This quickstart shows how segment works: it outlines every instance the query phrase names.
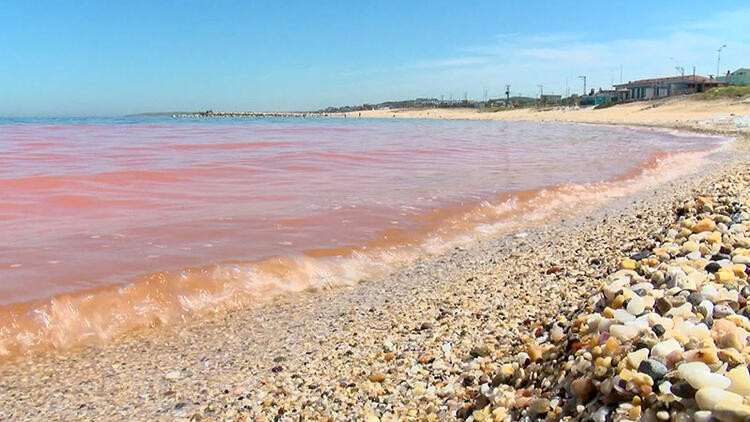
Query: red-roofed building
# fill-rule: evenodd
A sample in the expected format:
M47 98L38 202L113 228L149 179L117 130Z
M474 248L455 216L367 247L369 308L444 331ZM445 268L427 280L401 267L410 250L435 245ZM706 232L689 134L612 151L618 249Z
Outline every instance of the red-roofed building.
M623 100L642 100L701 92L720 85L715 79L696 75L689 75L687 76L680 76L661 78L639 80L617 85L614 86L624 96Z

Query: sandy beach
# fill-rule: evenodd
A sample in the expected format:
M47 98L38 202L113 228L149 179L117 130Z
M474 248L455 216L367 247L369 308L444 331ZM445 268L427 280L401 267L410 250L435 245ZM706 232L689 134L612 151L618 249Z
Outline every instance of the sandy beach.
M678 316L655 308L659 299L686 296L700 288L658 282L653 274L681 264L703 272L711 255L726 254L731 264L742 265L745 224L731 219L747 210L750 157L748 143L750 100L702 102L686 98L652 102L633 103L600 110L523 110L485 113L474 110L390 110L363 112L360 117L531 120L637 125L684 129L736 135L738 140L711 157L714 162L676 180L609 201L603 206L533 226L440 255L433 260L410 265L382 279L362 281L358 286L282 296L266 304L130 335L111 343L62 352L48 352L0 363L0 419L5 420L435 420L579 420L584 415L594 420L657 420L704 417L707 400L697 387L683 398L676 390L658 391L661 377L676 385L685 377L676 370L679 362L702 360L685 357L692 351L711 348L729 351L705 362L713 372L724 374L748 364L747 331L737 333L739 347L706 337L685 336L678 362L662 358L671 375L649 373L650 381L635 377L634 392L606 393L626 377L623 371L637 372L644 358L633 367L628 354L646 348L656 357L659 344L678 337L671 329L646 346L633 336L620 338L611 328L588 331L581 328L585 313L597 313L615 321L633 303L647 302L631 319L653 310L659 320L703 321L698 304ZM729 302L732 314L713 316L747 330L746 301L747 273L732 268L734 301L711 300L712 311ZM739 400L730 410L710 403L723 420L740 420L748 415ZM694 227L708 217L714 226L698 239L691 238ZM672 243L691 252L663 254L658 250ZM615 282L622 284L611 298L602 296L602 289ZM613 274L625 269L634 294ZM603 348L610 337L618 339L611 353ZM714 272L700 279L707 286L714 281ZM685 305L685 299L670 301L670 309ZM623 316L622 327L629 327L630 316ZM715 231L719 245L706 237ZM721 211L737 201L737 210ZM696 205L699 195L710 199ZM683 235L669 232L686 227Z
M505 120L514 121L523 120L573 122L680 128L701 131L724 131L728 133L750 130L750 99L746 98L738 100L727 99L706 101L693 97L677 97L651 101L626 103L612 107L596 110L591 107L584 108L570 107L552 107L543 109L525 108L491 112L465 108L449 109L430 109L414 110L410 109L378 110L347 113L347 117L380 118L470 119L475 120Z

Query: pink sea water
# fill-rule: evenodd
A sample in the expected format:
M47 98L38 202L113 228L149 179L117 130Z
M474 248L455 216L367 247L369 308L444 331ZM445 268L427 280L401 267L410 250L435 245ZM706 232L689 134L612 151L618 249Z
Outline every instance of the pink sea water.
M553 123L397 120L311 119L180 120L165 118L136 118L131 119L0 121L0 355L11 355L47 347L62 348L111 338L137 328L173 323L210 311L247 306L279 293L355 283L358 279L387 274L399 266L455 245L554 218L565 212L638 190L691 170L724 140L645 129Z

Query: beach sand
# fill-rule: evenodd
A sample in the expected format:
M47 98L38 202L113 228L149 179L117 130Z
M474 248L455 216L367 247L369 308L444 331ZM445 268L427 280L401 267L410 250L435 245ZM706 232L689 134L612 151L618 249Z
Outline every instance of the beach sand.
M618 198L597 209L454 250L431 260L410 265L384 279L363 281L359 286L285 296L250 309L228 312L174 326L134 333L107 345L94 345L71 351L45 353L0 363L0 420L347 420L452 420L473 414L460 410L484 397L482 391L503 364L515 360L518 352L526 349L524 339L545 327L561 314L572 315L600 288L606 275L617 269L623 257L652 246L664 228L675 220L675 210L685 201L706 190L718 180L748 172L748 142L743 129L723 124L717 115L750 114L748 103L685 104L668 102L652 108L645 102L601 110L535 112L527 110L491 113L462 110L388 111L363 113L363 117L486 118L550 120L685 127L741 134L728 150L717 154L717 163L655 188Z
M750 130L750 97L739 100L724 99L707 101L691 97L674 97L660 100L628 103L598 110L592 108L554 107L543 109L527 108L490 112L467 108L445 109L406 109L380 110L346 113L347 117L378 118L408 118L498 120L516 121L521 120L574 122L682 128L703 131L724 131L733 132L739 129L746 131ZM738 128L738 122L742 127Z

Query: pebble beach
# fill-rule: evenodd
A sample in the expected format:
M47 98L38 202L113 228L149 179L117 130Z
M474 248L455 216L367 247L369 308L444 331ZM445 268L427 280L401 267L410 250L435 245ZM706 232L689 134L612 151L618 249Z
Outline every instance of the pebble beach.
M453 250L427 262L416 263L380 280L364 280L358 286L284 296L250 309L223 312L201 320L127 336L119 341L62 352L48 352L0 363L0 420L286 420L371 421L431 420L508 421L520 420L663 421L744 421L750 418L749 332L750 176L746 137L741 137L709 167L659 187L618 198L601 208Z

